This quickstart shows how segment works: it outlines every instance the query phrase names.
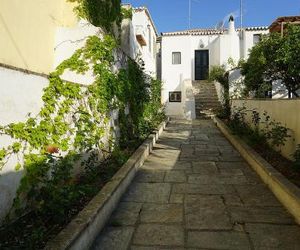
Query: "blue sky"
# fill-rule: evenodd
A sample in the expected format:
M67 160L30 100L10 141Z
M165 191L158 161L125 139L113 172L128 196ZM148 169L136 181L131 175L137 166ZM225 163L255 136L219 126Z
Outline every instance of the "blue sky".
M174 31L188 28L189 4L189 0L122 0L123 3L131 3L134 7L143 6L147 6L159 32ZM271 22L279 16L294 15L300 15L300 0L243 0L244 4L244 26L267 26L271 24ZM236 23L240 22L239 6L240 0L192 0L191 23L191 28L208 28L215 27L216 24L232 13L236 16Z

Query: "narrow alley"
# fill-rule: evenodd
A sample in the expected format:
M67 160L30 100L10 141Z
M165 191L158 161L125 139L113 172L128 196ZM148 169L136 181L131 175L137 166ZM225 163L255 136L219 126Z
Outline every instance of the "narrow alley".
M135 179L122 199L106 227L95 241L92 249L132 249L136 250L145 249L239 249L299 249L300 243L300 228L286 210L224 137L211 120L195 120L191 122L180 120L170 122L153 151L139 171Z

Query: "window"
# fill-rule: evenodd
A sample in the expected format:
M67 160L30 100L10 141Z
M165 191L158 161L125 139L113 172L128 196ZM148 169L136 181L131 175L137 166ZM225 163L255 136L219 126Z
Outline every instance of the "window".
M181 52L173 52L172 55L172 64L181 64Z
M169 102L181 102L181 93L180 91L177 91L173 92L169 92Z
M253 37L253 44L255 45L261 41L261 34L254 34Z

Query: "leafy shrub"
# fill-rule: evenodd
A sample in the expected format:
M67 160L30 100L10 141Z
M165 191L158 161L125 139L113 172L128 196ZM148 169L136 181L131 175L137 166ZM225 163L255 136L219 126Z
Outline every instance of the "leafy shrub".
M224 106L222 107L221 108L217 110L216 115L218 118L227 120L230 116L231 110L230 110Z
M261 123L261 118L259 114L256 110L247 110L246 107L240 107L238 108L234 107L234 113L233 111L229 125L232 131L241 136L246 135L248 142L252 145L257 145L261 143L269 143L272 148L284 146L287 140L290 136L288 133L288 129L279 122L270 121L270 116L265 111L263 114L264 118L265 128L261 129L259 127L260 121ZM251 117L253 126L256 127L253 129L246 121L246 116L249 111L253 112Z
M243 105L243 107L237 107L239 108L234 107L234 111L233 111L231 116L230 123L229 123L232 130L233 131L237 134L239 135L243 135L245 133L248 126L246 123L245 118L246 120L246 109Z
M252 113L252 121L256 129L258 129L259 124L261 119L259 114L260 113L255 110L253 110Z
M217 115L221 118L229 118L231 113L230 101L229 94L229 84L228 73L226 70L224 65L220 66L212 66L212 67L209 73L209 81L216 81L220 83L223 86L224 90L223 96L224 100L223 110L220 110Z
M226 74L226 70L224 65L220 66L212 66L212 67L209 73L209 81L215 81L219 82L222 86L226 86L228 83L228 76Z
M298 170L300 170L300 144L298 144L296 150L293 155L293 157L295 161L294 160L293 166Z
M271 121L268 126L269 128L269 130L265 132L266 137L267 139L270 143L273 148L276 147L284 146L285 144L285 143L290 136L288 133L288 127L287 129L284 125L283 127L280 122Z

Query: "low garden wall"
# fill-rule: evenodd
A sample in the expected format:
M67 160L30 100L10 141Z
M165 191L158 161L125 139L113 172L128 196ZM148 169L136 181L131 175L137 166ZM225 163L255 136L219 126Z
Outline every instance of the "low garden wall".
M288 128L290 137L285 144L281 149L281 154L287 158L292 159L291 154L293 154L298 144L300 144L300 99L280 99L274 100L232 100L232 109L236 110L241 107L245 107L247 111L256 110L259 114L261 118L266 111L270 118L270 119L280 123ZM246 121L250 124L252 123L251 112L247 112L246 117ZM263 128L263 124L261 124L261 128Z

